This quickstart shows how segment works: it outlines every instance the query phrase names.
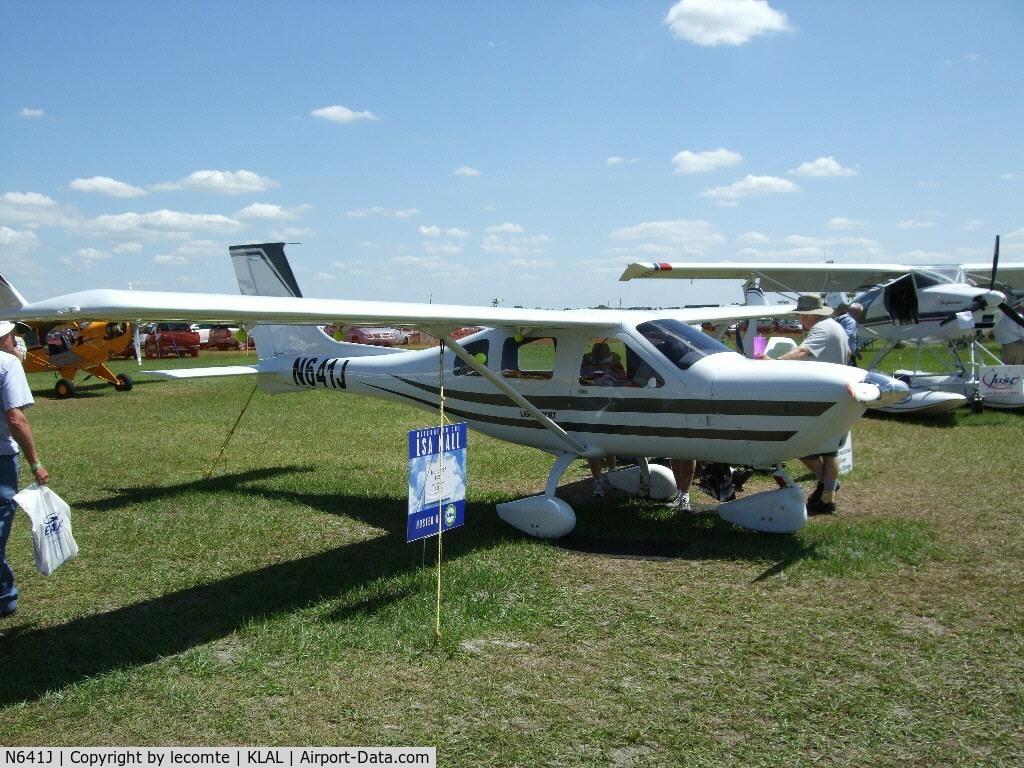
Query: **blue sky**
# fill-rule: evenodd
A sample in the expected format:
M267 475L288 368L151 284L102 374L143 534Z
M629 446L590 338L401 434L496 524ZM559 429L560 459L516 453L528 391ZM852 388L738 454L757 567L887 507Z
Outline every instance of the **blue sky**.
M1001 259L1024 261L1024 3L862 0L522 1L188 2L0 0L0 269L29 300L94 287L236 292L226 249L230 244L284 240L306 296L540 307L663 305L741 300L738 287L667 281L617 281L631 261L803 261L940 263L990 260L995 234L1002 235Z

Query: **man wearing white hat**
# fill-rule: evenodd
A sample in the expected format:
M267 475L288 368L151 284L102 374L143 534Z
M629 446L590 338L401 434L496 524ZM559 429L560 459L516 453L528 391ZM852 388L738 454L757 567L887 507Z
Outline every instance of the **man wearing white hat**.
M778 358L782 360L810 360L845 365L849 363L850 353L847 336L843 327L831 317L833 309L825 305L818 295L801 295L798 300L796 312L807 335L801 344ZM807 514L836 514L835 492L839 489L838 477L840 466L837 450L816 456L801 457L801 461L817 478L817 487L807 500Z
M48 473L37 453L32 433L24 411L34 403L21 362L15 354L14 334L18 324L8 321L0 321L0 397L5 417L0 422L0 617L9 616L16 611L19 591L15 585L13 572L6 560L6 547L17 506L13 499L18 489L18 452L24 452L36 482L42 485L48 482Z

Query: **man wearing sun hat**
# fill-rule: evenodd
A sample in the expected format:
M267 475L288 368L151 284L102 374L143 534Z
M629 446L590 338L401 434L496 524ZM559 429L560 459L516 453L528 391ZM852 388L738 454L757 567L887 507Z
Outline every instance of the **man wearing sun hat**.
M796 312L807 335L800 345L779 357L780 360L810 360L845 365L849 363L850 353L845 329L832 317L833 309L825 305L819 295L801 295L798 300ZM807 500L807 514L836 514L835 492L839 489L838 477L840 465L838 451L800 458L817 479L817 487Z
M48 473L37 453L32 432L24 411L34 403L21 362L15 354L14 332L26 327L3 319L0 323L0 396L5 418L0 420L0 617L7 617L16 611L19 591L15 585L13 572L6 560L6 547L17 506L13 499L18 489L18 452L24 452L36 482L42 485L48 482Z

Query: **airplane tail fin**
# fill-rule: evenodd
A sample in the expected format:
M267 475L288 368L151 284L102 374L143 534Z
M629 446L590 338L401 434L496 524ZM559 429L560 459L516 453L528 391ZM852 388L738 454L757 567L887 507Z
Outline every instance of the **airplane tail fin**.
M11 311L21 310L28 303L6 278L0 273L0 317Z
M229 250L240 291L244 295L287 297L303 297L284 251L285 242L230 246ZM323 355L339 357L350 357L389 353L399 351L394 349L333 341L318 325L279 325L259 324L251 330L260 360L285 355Z

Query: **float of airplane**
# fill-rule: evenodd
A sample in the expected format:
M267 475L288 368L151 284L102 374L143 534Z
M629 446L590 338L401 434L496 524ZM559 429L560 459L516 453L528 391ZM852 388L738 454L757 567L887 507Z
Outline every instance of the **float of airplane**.
M242 295L94 290L28 303L0 276L0 318L92 317L229 322L251 328L258 355L258 364L161 372L169 378L255 374L259 388L271 393L317 390L368 395L438 412L443 387L445 418L465 421L471 429L496 438L540 449L556 457L542 494L497 505L500 518L530 535L555 539L573 530L576 516L567 502L556 496L557 484L572 461L614 455L680 457L773 470L780 487L721 505L717 513L726 520L762 532L791 532L807 520L803 490L786 474L781 462L820 451L834 450L864 410L905 398L907 385L889 377L857 368L816 363L748 360L690 325L704 321L715 323L765 316L766 308L742 306L665 311L579 310L562 311L303 298L280 243L236 246L229 249ZM329 322L355 324L399 324L423 330L441 341L441 347L410 351L334 341L319 328ZM615 488L665 500L676 493L671 471L642 459L639 466L609 474ZM621 357L627 376L618 386L604 386L581 372L581 361L596 341L608 341ZM455 338L466 325L484 327L472 335ZM790 313L793 307L779 306L768 313Z
M1024 263L998 265L999 240L998 236L992 265L971 264L936 266L896 264L773 263L731 262L707 263L631 263L619 279L742 279L747 297L758 297L768 307L761 292L766 291L792 296L801 293L858 293L854 300L865 308L857 326L882 340L882 347L866 367L873 371L900 342L918 345L918 367L922 346L937 344L949 349L956 363L954 392L938 388L936 377L916 370L896 373L910 378L914 390L908 400L885 408L892 412L940 413L967 403L974 360L964 363L951 343L977 330L989 330L998 322L1016 322L1024 326L1024 318L1007 303L1007 290L996 290L996 268L1002 281L1015 285L1024 284ZM977 286L974 280L987 272L989 287ZM753 345L745 342L744 348L752 351ZM938 377L948 386L947 377Z
M54 388L57 398L71 398L75 392L75 377L81 371L111 384L119 391L130 391L134 385L131 377L126 374L115 374L105 365L112 355L122 351L132 338L131 326L127 323L97 321L70 325L66 323L26 323L33 332L27 343L27 352L24 366L26 373L53 372L58 379Z

